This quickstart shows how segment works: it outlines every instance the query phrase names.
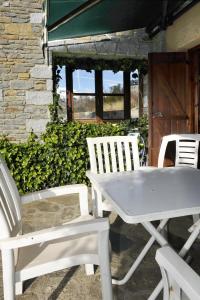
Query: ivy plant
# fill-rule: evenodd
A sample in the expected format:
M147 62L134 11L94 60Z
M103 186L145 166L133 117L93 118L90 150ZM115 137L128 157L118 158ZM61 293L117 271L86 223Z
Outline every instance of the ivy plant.
M26 143L12 143L3 136L0 140L0 155L4 157L9 168L15 180L21 194L56 186L75 183L84 183L89 184L86 175L86 170L89 169L89 157L86 140L87 137L91 137L115 135L125 135L131 128L138 127L138 124L131 124L126 122L122 122L117 124L105 123L107 124L88 124L76 122L53 122L48 124L46 130L43 135L39 138L32 132Z

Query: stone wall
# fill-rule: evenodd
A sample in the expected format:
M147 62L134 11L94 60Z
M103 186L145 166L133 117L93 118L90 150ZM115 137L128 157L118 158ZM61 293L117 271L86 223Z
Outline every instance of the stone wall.
M150 39L146 33L144 29L138 29L136 30L132 30L121 32L96 36L83 37L83 38L68 39L63 41L48 42L51 57L54 55L60 56L67 55L67 56L71 55L76 56L82 55L87 56L113 58L113 59L125 57L132 57L138 59L148 58L148 52L159 52L164 51L164 43L165 37L163 32L158 34L154 39Z
M37 134L44 130L46 124L49 119L49 113L48 106L52 101L52 68L46 64L42 48L42 39L44 32L44 28L43 24L44 14L42 6L42 0L12 0L8 1L0 0L0 135L4 134L8 136L10 140L19 141L25 140L32 128Z

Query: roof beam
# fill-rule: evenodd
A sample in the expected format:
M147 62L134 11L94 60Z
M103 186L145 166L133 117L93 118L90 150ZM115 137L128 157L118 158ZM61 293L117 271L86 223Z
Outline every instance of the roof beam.
M49 32L51 32L58 28L60 26L68 22L74 18L81 14L85 11L99 3L99 2L103 0L88 0L77 8L73 10L69 13L61 18L51 25L47 26L48 33Z
M161 28L164 29L166 28L166 24L167 12L168 4L168 0L163 0L162 7L162 17L161 24Z

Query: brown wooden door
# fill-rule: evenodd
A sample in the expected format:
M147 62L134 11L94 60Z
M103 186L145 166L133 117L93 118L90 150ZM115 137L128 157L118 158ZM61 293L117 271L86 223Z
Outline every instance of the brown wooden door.
M200 46L198 46L194 48L190 50L189 49L188 55L189 53L190 69L190 75L189 73L191 80L191 94L192 100L194 104L194 131L195 133L199 133L200 131Z
M157 166L158 155L162 136L173 133L188 133L193 132L193 106L190 95L188 72L188 63L186 59L186 53L151 53L149 56L149 164L152 165Z

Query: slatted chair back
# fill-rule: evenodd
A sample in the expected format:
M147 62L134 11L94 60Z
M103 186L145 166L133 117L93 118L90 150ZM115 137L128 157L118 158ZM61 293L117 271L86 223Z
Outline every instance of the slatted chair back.
M198 155L199 141L198 141L191 139L184 139L179 138L181 139L177 139L176 144L176 154L175 165L178 166L189 166L195 168L197 168L198 160Z
M87 142L89 151L91 171L95 173L101 174L106 173L128 171L135 170L139 168L139 162L138 141L137 136L108 136L104 137L87 138Z
M200 135L198 134L183 134L177 135L179 134L175 134L173 135L163 136L158 159L158 167L163 167L164 163L165 155L168 143L171 142L175 141L176 145L175 162L175 166L187 166L195 168L197 168L198 162L198 155L199 147Z
M19 194L16 186L5 163L1 157L0 159L0 226L1 230L0 239L2 238L15 236L20 233L22 228L21 223L21 203Z

